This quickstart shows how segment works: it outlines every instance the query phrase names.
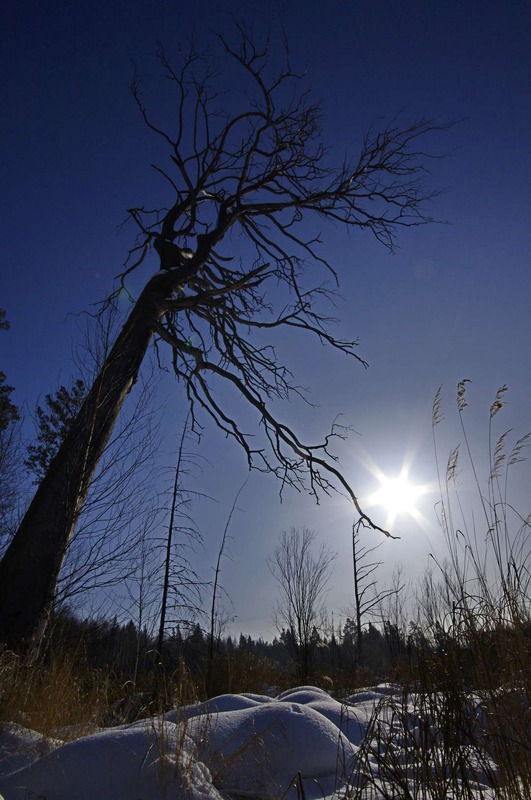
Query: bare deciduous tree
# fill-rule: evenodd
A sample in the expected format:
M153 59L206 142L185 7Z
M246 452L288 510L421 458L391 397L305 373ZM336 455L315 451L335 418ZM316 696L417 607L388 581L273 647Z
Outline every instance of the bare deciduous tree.
M321 250L321 227L338 225L368 231L390 249L398 228L430 222L424 203L433 195L423 187L426 135L442 127L424 119L402 127L395 122L381 130L369 129L358 156L335 164L321 137L321 112L290 65L289 52L280 71L267 62L268 44L260 50L241 29L238 47L218 37L222 56L240 73L229 94L204 57L192 48L176 67L159 47L161 66L174 91L174 126L167 130L147 110L137 78L132 91L145 123L168 149L169 163L156 167L170 195L154 210L139 204L128 211L138 233L120 280L149 262L151 252L158 256L158 270L148 279L52 465L43 480L0 566L0 640L14 647L28 640L46 617L67 545L99 460L151 341L169 346L173 368L186 391L195 430L200 431L199 409L244 449L250 466L275 474L285 486L307 487L315 495L342 487L365 522L376 527L364 513L329 449L334 437L345 433L335 425L323 442L307 443L275 416L270 401L301 394L288 369L270 344L273 332L303 331L319 343L357 360L356 342L336 338L322 304L328 290L314 278L319 269L336 281L338 274ZM253 439L238 422L237 411L224 405L223 385L253 410L263 437Z
M322 543L317 553L313 552L317 536L315 532L305 527L282 532L279 543L269 564L270 570L280 588L280 596L274 612L275 623L279 631L287 629L295 648L300 678L304 682L311 673L312 659L313 632L318 625L319 616L330 576L331 566L337 555L326 545Z

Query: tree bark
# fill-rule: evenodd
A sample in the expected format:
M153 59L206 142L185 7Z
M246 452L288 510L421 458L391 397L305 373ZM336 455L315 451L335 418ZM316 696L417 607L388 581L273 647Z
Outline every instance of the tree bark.
M60 568L79 513L85 501L95 469L102 455L122 406L135 381L152 336L154 326L165 310L166 302L177 277L173 272L159 272L151 278L138 299L46 475L39 486L18 530L0 563L0 642L11 648L32 648L40 642L52 607Z

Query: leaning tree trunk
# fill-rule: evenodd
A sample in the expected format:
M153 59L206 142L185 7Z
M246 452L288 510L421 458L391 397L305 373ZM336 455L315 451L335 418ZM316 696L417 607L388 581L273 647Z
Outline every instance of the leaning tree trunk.
M167 272L159 272L151 278L137 301L58 452L53 460L0 564L0 642L11 648L25 649L38 643L44 631L53 602L59 573L76 520L85 501L96 466L104 451L121 408L136 379L156 323L165 309L165 303L177 276Z

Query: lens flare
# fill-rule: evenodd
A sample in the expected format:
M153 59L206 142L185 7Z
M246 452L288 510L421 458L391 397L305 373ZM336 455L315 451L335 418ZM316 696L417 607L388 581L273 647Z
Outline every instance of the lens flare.
M416 512L416 504L419 498L423 493L422 487L412 485L406 476L400 475L399 477L391 478L384 476L381 480L381 487L376 491L371 499L371 503L382 506L391 514L396 517L400 514L406 513L414 517Z

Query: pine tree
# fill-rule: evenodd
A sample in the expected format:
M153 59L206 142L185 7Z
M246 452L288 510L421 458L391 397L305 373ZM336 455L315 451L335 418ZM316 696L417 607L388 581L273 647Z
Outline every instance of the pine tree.
M44 407L39 405L36 410L37 422L37 443L27 446L27 457L24 463L29 470L33 472L35 476L34 483L39 484L46 473L50 464L58 450L80 409L87 392L84 382L80 379L76 379L69 388L62 386L53 394L46 394Z
M16 424L21 418L17 407L12 401L10 395L15 389L6 383L6 374L0 370L0 552L14 532L17 524L17 507L20 501L21 467L19 458L20 440L20 429ZM0 330L8 330L10 326L5 317L5 310L0 308Z
M0 432L5 430L14 422L20 420L20 415L17 406L13 404L9 396L15 389L6 383L6 376L4 372L0 370ZM10 326L8 321L4 318L6 313L4 309L0 309L0 330L8 330Z

